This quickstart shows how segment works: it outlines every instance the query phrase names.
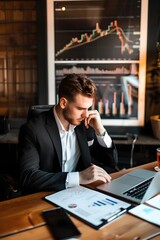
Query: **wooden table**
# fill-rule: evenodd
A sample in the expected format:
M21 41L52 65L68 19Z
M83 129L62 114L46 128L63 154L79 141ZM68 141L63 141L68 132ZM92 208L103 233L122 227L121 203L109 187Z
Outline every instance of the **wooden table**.
M49 192L42 192L33 194L9 200L0 203L0 238L7 240L48 240L53 239L41 215L42 210L55 207L52 204L44 200L43 201L43 197L51 193ZM80 231L83 235L78 239L85 240L110 240L117 239L130 240L143 239L146 237L159 231L159 227L144 221L127 213L110 223L100 230L96 230L72 216L71 218L77 226ZM148 164L142 165L135 168L143 168L153 170L157 162L153 162ZM112 174L112 178L116 178L125 173L133 169L124 170L120 172ZM14 233L7 236L2 236L2 234L8 233ZM154 239L159 239L159 237L155 237Z

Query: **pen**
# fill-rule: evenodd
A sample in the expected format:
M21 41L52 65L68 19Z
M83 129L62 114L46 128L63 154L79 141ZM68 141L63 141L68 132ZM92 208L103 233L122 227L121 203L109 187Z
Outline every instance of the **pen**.
M144 240L149 240L155 237L160 235L160 232L156 232L158 233L155 233L143 239Z
M121 209L113 215L107 219L107 221L108 223L115 219L127 211L126 209Z

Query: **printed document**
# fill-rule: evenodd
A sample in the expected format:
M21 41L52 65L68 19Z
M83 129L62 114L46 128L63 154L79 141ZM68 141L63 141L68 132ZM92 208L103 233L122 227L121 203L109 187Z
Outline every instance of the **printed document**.
M130 213L145 220L149 222L157 225L160 226L160 210L157 209L146 205L145 204L141 204L135 207L130 210L129 209L129 213Z
M131 206L131 204L125 202L100 192L81 186L77 186L79 187L70 188L54 193L45 197L45 199L63 208L72 213L76 216L88 223L95 228L99 229L100 228L111 221L115 219L127 211Z

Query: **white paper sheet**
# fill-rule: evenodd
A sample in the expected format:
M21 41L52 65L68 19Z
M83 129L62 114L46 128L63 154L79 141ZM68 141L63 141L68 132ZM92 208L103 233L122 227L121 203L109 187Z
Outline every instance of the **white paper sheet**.
M99 226L103 223L102 219L106 220L114 215L123 209L127 209L132 205L130 204L112 197L108 195L102 193L82 186L79 186L74 188L69 188L58 192L45 197L48 200L63 208L90 223L95 226Z
M160 226L160 210L157 209L146 205L145 204L141 204L129 210L129 214L130 213L145 220L149 222L157 225Z
M160 194L148 200L146 203L150 205L159 209L160 209Z

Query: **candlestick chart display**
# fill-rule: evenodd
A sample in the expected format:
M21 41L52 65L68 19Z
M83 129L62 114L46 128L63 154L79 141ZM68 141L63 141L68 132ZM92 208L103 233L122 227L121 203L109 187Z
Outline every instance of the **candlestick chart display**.
M132 125L137 126L144 124L145 81L146 61L147 31L147 22L148 0L135 0L125 1L113 0L112 3L108 0L92 1L53 1L53 5L49 5L53 10L53 25L50 34L54 38L52 43L53 49L48 47L49 55L53 55L53 68L48 71L54 71L55 81L55 102L57 102L57 91L60 80L66 75L72 73L76 73L85 74L94 80L97 87L97 98L93 107L99 111L103 120L104 124L119 126L124 125L128 126Z

